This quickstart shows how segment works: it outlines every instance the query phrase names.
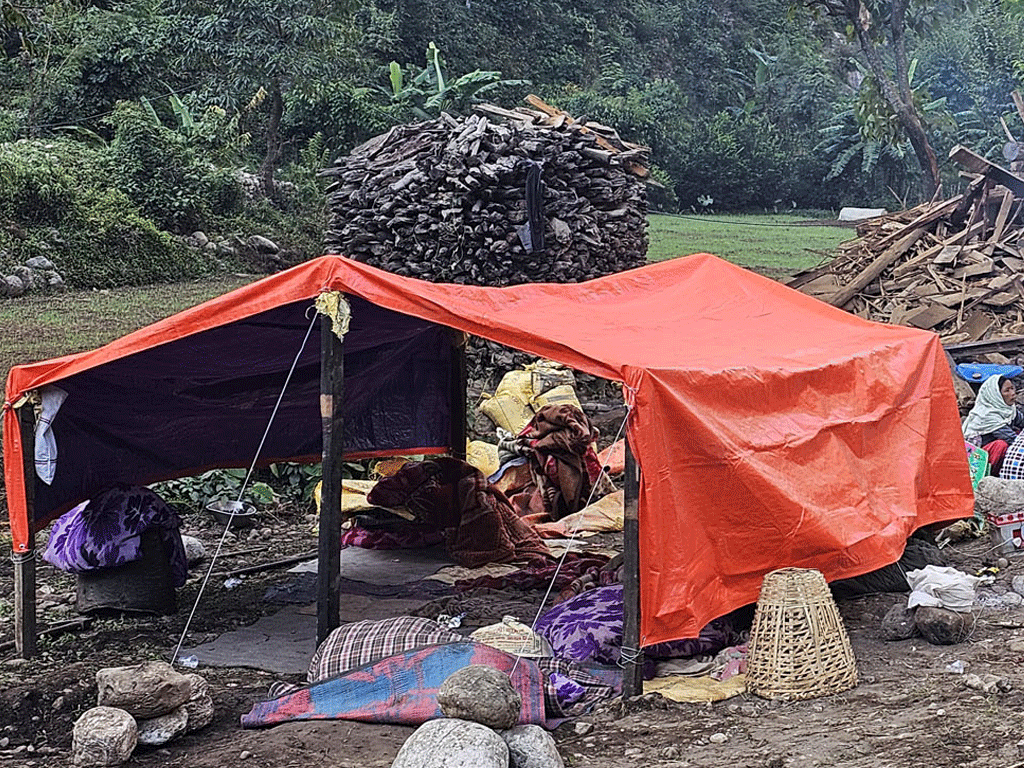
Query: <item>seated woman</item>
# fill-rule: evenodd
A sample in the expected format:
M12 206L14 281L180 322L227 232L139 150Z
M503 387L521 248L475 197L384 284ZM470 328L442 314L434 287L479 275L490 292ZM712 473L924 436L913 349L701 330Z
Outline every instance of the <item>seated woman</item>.
M988 450L992 474L998 474L1007 449L1024 427L1024 411L1015 403L1016 389L1014 382L1004 376L992 375L980 387L974 405L962 425L965 439Z

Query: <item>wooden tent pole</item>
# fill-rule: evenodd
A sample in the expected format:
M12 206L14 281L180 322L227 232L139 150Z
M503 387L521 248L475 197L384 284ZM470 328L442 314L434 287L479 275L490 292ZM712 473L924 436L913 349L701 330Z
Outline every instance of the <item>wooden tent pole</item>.
M625 440L623 578L624 619L622 651L623 677L623 700L642 694L642 673L643 661L640 643L640 580L638 511L639 507L639 470L627 436Z
M32 403L25 403L20 410L20 434L22 446L24 484L29 534L28 547L26 551L11 553L14 569L15 612L15 644L21 658L28 659L36 655L36 593L34 496L35 480L34 439L35 415Z
M448 329L451 346L450 381L449 401L450 405L450 429L449 450L451 457L466 460L467 428L467 389L466 334L455 329Z
M321 501L318 538L318 585L317 640L319 646L333 630L340 625L341 531L341 492L343 457L344 391L344 344L333 331L331 318L325 314L321 316L321 371L320 404L323 444Z

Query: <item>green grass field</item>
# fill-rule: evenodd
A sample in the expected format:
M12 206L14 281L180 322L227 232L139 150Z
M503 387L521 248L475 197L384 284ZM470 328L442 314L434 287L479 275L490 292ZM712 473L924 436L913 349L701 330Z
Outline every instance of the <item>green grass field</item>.
M652 214L649 218L649 260L658 261L699 252L712 253L732 262L776 278L820 264L842 242L857 236L852 228L829 226L809 222L806 217L787 215L731 215L683 216Z

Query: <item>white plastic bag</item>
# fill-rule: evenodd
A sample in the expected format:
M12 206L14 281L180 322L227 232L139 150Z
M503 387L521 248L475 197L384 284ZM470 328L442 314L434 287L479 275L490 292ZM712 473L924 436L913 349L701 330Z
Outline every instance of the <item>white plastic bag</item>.
M922 569L906 572L906 578L912 590L908 600L908 609L920 606L940 607L959 612L969 612L973 606L976 586L987 579L969 575L951 567L942 567L928 564Z

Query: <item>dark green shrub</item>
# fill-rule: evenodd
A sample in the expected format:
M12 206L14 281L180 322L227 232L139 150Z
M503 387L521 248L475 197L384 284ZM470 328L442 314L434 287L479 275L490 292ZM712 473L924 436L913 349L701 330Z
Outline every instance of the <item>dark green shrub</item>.
M97 288L168 281L195 276L204 271L203 259L142 215L125 193L109 185L108 149L94 148L66 139L24 140L0 145L0 251L4 252L0 266L8 268L39 254L51 259L70 287Z
M115 128L111 154L115 183L160 228L185 234L207 223L212 217L232 213L237 210L241 199L240 187L230 175L200 160L185 134L167 129L136 103L120 102L108 121Z
M73 216L64 221L67 225L63 232L68 244L59 252L50 256L70 286L85 288L139 285L178 280L199 275L205 270L205 263L201 256L168 233L158 230L152 221L142 216L122 191L111 189L84 189Z
M763 116L723 111L710 118L698 121L681 143L678 156L666 168L675 181L675 191L682 208L699 207L698 198L711 198L714 210L740 210L773 207L779 202L788 207L787 166L789 160L783 137L773 124Z

